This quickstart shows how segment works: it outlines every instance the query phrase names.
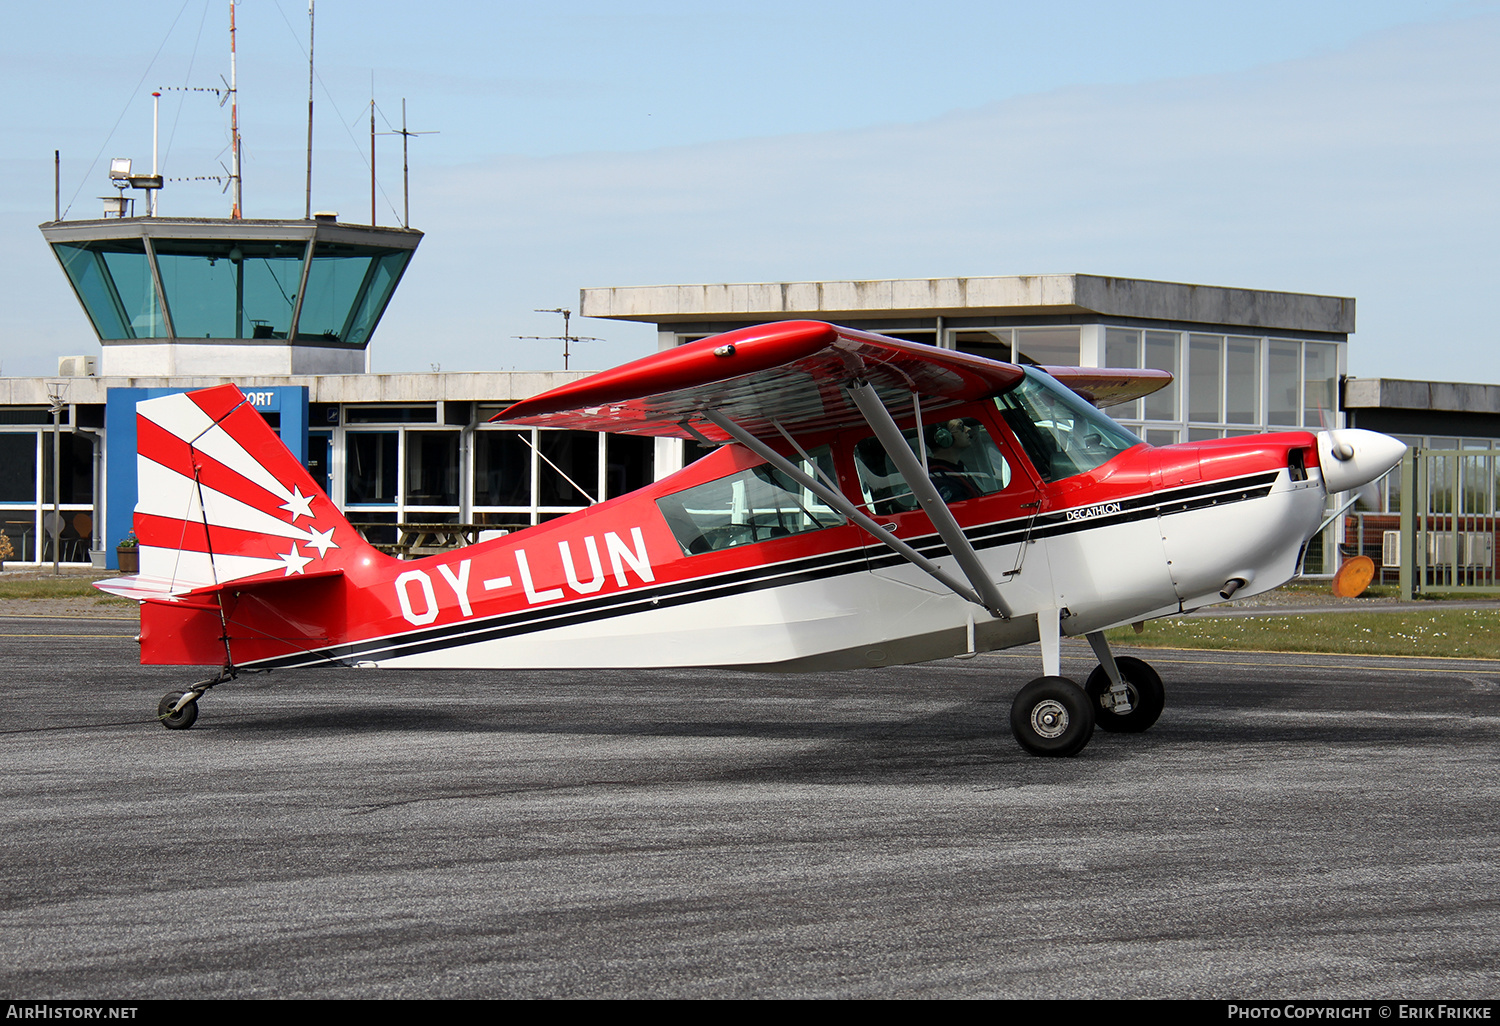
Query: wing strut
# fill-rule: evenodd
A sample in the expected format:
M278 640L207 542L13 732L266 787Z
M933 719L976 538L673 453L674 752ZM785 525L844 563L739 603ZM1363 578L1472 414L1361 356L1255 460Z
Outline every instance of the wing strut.
M858 381L845 386L847 391L926 513L971 585L982 599L980 603L995 617L1009 619L1010 613L993 582L988 577L977 554L957 523L946 503L938 494L922 464L917 459L891 415L867 381Z
M703 410L703 416L776 469L785 474L800 486L806 488L875 538L964 599L984 607L997 617L1008 618L1008 612L996 596L997 606L989 606L974 590L965 587L905 542L897 538L850 502L845 496L809 476L793 463L716 410Z

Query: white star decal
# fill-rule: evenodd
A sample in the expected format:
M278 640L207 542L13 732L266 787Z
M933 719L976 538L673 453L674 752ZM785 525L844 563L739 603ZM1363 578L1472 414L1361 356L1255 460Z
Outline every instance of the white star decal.
M278 555L286 563L286 570L284 576L288 577L294 574L303 574L305 565L311 562L311 558L300 554L294 542L289 553Z
M315 528L310 528L312 538L308 542L310 548L317 548L320 558L325 557L327 550L331 548L336 549L341 547L331 541L334 529L330 528L325 531L321 531Z
M287 503L283 504L278 508L288 511L292 516L293 523L300 517L313 517L310 507L312 496L305 496L300 493L300 488L294 485L292 496Z

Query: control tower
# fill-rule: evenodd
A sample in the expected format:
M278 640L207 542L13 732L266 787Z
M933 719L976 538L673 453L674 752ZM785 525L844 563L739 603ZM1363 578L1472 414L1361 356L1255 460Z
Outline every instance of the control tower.
M310 219L282 220L128 217L48 222L39 226L91 321L102 347L100 376L291 375L363 373L369 369L368 343L423 234L413 229L339 223L335 214L317 214Z

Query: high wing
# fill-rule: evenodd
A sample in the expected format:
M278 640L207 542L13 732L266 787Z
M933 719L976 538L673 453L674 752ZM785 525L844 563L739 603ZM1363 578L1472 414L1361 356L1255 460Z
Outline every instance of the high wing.
M814 321L788 321L750 327L696 341L628 363L513 404L493 419L518 424L692 439L700 435L716 443L729 440L728 434L702 419L702 412L712 408L758 437L777 437L778 427L794 435L863 423L863 418L843 387L849 381L867 381L886 404L909 410L913 392L920 396L923 410L940 410L1005 390L1023 377L1019 367L971 355Z
M740 443L949 589L1001 619L1009 619L1009 609L953 515L929 478L924 451L920 458L906 442L892 410L917 422L945 409L1004 392L1022 379L1025 372L1017 365L814 321L791 321L754 326L696 341L589 377L514 404L494 418L517 424L687 438L712 443L732 440ZM813 480L779 451L777 436L787 437L867 424L926 513L968 582L967 587L924 556L886 531L827 481ZM1057 368L1119 403L1154 390L1172 380L1166 373Z
M843 386L850 381L866 381L885 405L905 410L916 393L924 411L934 412L1006 390L1023 376L1017 365L820 322L788 321L749 327L692 342L559 387L512 405L492 419L525 425L727 442L729 436L701 416L711 408L758 437L773 437L784 431L793 435L860 424L865 420ZM1100 408L1129 401L1165 387L1173 378L1167 371L1048 366L1043 369Z
M1041 368L1097 407L1102 408L1122 404L1155 392L1171 383L1173 375L1166 370L1045 366Z

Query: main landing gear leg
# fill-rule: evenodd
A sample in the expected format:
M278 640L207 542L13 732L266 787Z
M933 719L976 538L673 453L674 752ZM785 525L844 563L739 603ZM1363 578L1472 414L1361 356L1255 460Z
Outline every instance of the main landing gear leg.
M1094 724L1093 704L1083 690L1073 681L1060 675L1060 613L1056 608L1038 611L1037 618L1044 674L1023 687L1014 700L1011 713L1011 724L1018 743L1032 754L1047 756L1072 756L1082 750L1092 736Z
M1100 728L1110 732L1143 732L1155 723L1164 708L1164 688L1160 677L1148 663L1132 657L1114 657L1103 634L1097 631L1086 636L1100 664L1090 675L1085 685L1096 723Z
M157 718L167 729L184 730L193 726L198 716L197 702L208 690L217 685L234 679L236 675L232 667L221 672L216 678L196 683L186 692L171 692L163 696L158 705Z

